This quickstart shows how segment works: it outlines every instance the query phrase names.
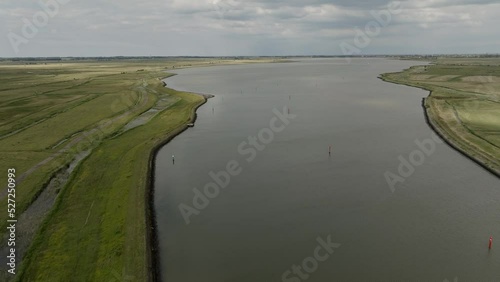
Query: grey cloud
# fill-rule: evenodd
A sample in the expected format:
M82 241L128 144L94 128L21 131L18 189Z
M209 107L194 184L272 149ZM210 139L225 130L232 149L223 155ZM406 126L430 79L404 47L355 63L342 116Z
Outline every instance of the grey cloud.
M14 53L7 39L9 32L20 33L24 18L29 20L40 8L35 1L19 0L3 0L0 4L0 14L2 21L0 28L0 56L40 56L155 55L276 55L299 54L340 54L339 43L352 41L357 28L363 29L367 23L374 20L370 12L383 9L391 2L386 0L311 0L307 1L291 0L147 0L140 2L129 0L102 0L72 1L60 8L60 12L28 43L20 46L20 54ZM497 15L500 8L499 0L401 0L402 13L393 16L391 21L363 52L368 53L406 53L447 52L464 53L478 51L491 53L500 52L498 43L500 22Z

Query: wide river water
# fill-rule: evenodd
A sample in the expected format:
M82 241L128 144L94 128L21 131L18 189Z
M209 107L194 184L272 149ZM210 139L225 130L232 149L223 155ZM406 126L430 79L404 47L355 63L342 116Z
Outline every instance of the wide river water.
M381 59L355 59L349 64L343 59L310 59L291 63L226 66L178 70L178 75L165 81L175 89L217 95L198 110L196 126L181 134L158 152L155 173L155 205L157 218L162 279L169 282L276 281L455 281L500 281L500 241L500 180L446 145L431 140L433 133L425 121L420 100L429 93L418 89L383 82L376 77L381 73L397 71L422 63ZM231 177L227 186L216 193L210 172L225 171L238 162L239 174ZM212 198L195 197L194 187L201 192L208 183ZM397 171L403 159L413 161L414 171L406 165L401 174ZM399 180L392 189L385 176L388 171ZM292 116L287 124L276 118L276 111ZM248 137L260 134L257 145L250 145ZM417 142L426 143L427 153L418 147ZM494 237L492 250L488 250L489 236Z

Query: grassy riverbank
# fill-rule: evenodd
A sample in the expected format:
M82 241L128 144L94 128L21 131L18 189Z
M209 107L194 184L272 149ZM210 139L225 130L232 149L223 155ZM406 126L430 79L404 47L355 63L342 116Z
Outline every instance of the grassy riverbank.
M25 254L21 265L18 260L16 277L3 273L0 280L35 281L144 281L150 278L148 223L148 198L149 164L153 149L184 128L192 118L196 107L206 100L201 96L165 88L160 79L169 75L164 71L174 71L179 68L276 61L272 59L243 60L189 59L156 59L150 60L78 61L60 62L4 62L0 63L0 152L0 164L4 172L13 167L17 170L16 218L28 213L56 171L65 167L79 154L90 149L91 153L72 174L68 183L62 185L52 197L57 200L44 220L27 224L36 231L36 236L20 236L28 232L19 225L17 233L23 244L32 247L16 250ZM124 131L139 115L145 124ZM0 213L1 235L5 236L6 213ZM0 199L5 207L7 202L6 191L1 190ZM161 109L157 115L151 114L151 109ZM7 183L5 172L0 178L3 183Z
M483 59L449 58L436 60L433 65L423 66L415 66L402 72L384 74L380 77L386 81L421 88L432 92L425 100L425 109L430 123L440 135L444 136L450 144L495 174L500 175L500 59Z
M138 130L133 130L113 139L106 140L80 167L67 187L59 197L59 201L50 218L45 224L25 262L25 267L19 281L112 281L114 276L118 282L128 277L130 281L144 281L148 276L146 251L148 247L146 237L146 187L150 154L153 147L163 141L170 133L174 132L188 123L194 110L203 100L201 96L169 90L171 94L181 98L175 105L158 116L152 121Z

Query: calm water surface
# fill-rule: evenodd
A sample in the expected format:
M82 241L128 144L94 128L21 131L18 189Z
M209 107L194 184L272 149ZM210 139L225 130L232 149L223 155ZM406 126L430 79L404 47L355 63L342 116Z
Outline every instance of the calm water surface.
M418 148L414 141L428 139L433 135L424 119L420 100L429 93L418 89L386 83L376 78L381 73L400 70L419 63L378 59L358 59L347 65L343 59L305 60L293 63L231 66L178 70L179 75L167 80L169 86L178 89L217 95L199 110L196 126L177 137L159 152L156 165L155 202L158 222L162 277L164 281L180 282L187 281L221 282L227 281L336 281L452 281L456 277L461 281L500 281L500 181L444 144L437 144L436 148L404 183L398 183L393 194L384 176L387 171L397 173L401 155L405 159ZM242 171L197 215L192 215L188 225L179 209L180 204L193 206L194 188L201 189L213 181L208 173L223 171L231 160L237 161ZM250 153L239 154L238 146L267 127L275 115L273 108L282 111L285 106L296 118L249 162ZM313 257L320 237L326 241L329 235L332 242L340 244L326 260L317 264L307 257ZM293 265L302 266L305 259L309 273L303 269L302 277L292 269ZM490 234L499 239L491 252L487 247ZM332 155L327 153L332 145Z

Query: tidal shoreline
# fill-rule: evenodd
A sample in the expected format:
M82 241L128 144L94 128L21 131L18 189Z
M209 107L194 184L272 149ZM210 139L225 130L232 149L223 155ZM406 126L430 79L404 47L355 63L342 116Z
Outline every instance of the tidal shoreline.
M426 104L428 97L422 99L422 105L426 121L429 126L444 142L464 156L477 164L494 175L500 178L500 171L490 167L485 164L485 161L480 158L473 156L456 144L454 140L446 135L438 124L434 120L429 113L428 108ZM433 94L431 90L429 97Z
M212 98L215 96L203 94L193 93L193 94L202 96L204 99L199 104L195 106L191 114L189 121L185 124L168 134L163 141L159 142L151 151L149 158L148 175L145 193L146 211L146 246L148 246L147 255L148 281L152 282L161 281L160 261L158 240L156 216L154 201L155 188L154 184L155 182L156 160L158 153L162 148L176 137L188 129L190 123L194 124L197 119L197 110L202 106L207 103L208 99ZM165 87L167 88L166 83L162 80Z
M385 76L387 74L381 74L379 77L382 81L399 85L403 85L407 86L421 89L430 92L428 96L422 99L421 105L423 109L425 119L427 124L445 143L458 152L484 169L499 178L500 178L500 170L490 167L486 164L486 160L474 156L466 150L460 147L459 142L448 136L444 131L433 118L429 111L430 106L427 105L427 100L433 95L433 91L422 86L418 86L407 83L396 81L389 79Z

